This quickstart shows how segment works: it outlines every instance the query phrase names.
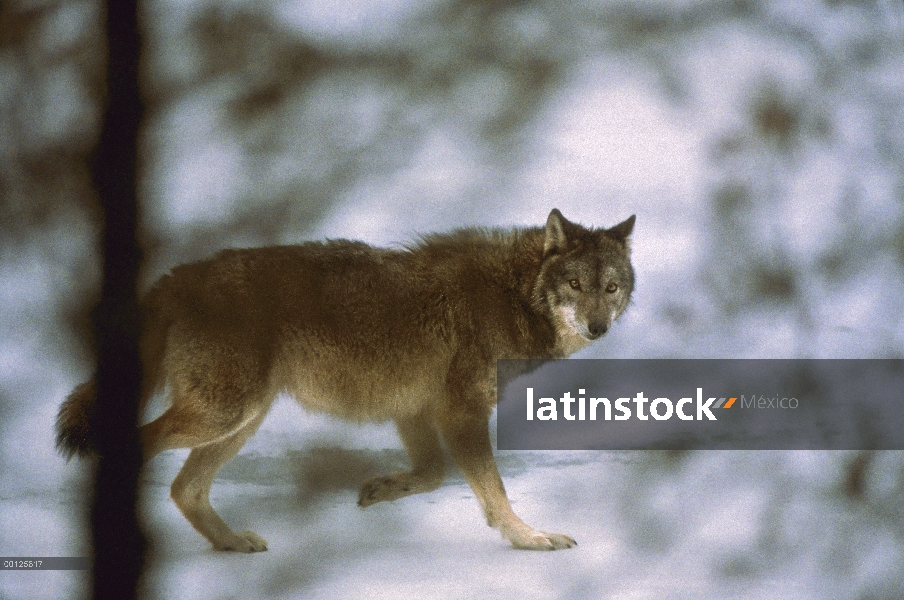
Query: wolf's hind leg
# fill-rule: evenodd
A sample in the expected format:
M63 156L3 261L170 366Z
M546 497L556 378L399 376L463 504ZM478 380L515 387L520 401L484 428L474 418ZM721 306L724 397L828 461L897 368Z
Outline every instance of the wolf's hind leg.
M398 432L409 456L412 467L411 472L400 472L387 476L375 478L365 483L360 492L358 504L363 508L382 501L389 501L414 494L436 490L445 478L445 462L436 426L431 414L422 414L412 418L399 418L395 420Z
M569 548L576 545L575 540L568 535L543 532L529 526L514 513L508 499L492 453L492 446L489 435L488 420L482 416L453 414L441 422L443 434L454 461L475 493L484 511L488 524L499 529L503 536L516 548L538 550L552 550Z
M218 515L210 505L209 494L214 477L221 467L237 453L248 439L257 429L267 412L268 405L262 405L259 409L259 413L233 433L216 441L194 448L171 486L171 496L179 509L196 530L208 539L216 550L230 550L248 553L268 550L266 540L251 531L233 532Z

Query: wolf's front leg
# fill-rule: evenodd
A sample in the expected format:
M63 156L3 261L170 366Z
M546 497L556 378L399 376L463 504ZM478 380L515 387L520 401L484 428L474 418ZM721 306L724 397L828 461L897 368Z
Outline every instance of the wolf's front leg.
M543 532L530 527L514 513L508 499L492 453L492 447L489 435L488 421L484 416L453 414L447 415L440 425L453 459L469 484L480 502L490 526L499 528L503 536L516 548L538 550L552 550L568 548L576 545L575 540L567 535Z

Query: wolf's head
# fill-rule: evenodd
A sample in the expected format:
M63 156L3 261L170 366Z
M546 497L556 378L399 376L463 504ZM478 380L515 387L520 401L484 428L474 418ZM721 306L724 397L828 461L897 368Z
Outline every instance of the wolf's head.
M635 215L609 229L589 229L567 220L558 209L552 209L545 227L542 263L534 292L534 300L549 310L563 349L569 354L605 334L615 319L627 308L634 285L634 273L630 262L628 238L633 231Z

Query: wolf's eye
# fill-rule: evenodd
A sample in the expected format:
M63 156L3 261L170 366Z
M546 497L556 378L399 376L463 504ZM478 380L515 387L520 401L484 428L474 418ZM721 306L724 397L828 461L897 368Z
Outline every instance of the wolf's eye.
M575 290L580 290L581 288L580 281L577 279L570 279L568 282L570 287Z
M619 285L614 282L610 282L605 288L607 293L614 293L618 290L618 286Z

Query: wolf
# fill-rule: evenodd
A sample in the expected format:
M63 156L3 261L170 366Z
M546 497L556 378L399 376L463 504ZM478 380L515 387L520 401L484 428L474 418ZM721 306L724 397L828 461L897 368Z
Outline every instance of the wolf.
M364 482L357 502L363 507L439 488L447 471L443 443L480 503L488 523L516 548L552 550L572 547L577 543L568 535L540 531L526 524L512 510L494 459L488 422L496 400L496 359L564 358L604 335L629 304L634 283L629 246L635 215L609 229L592 229L570 221L553 208L544 226L504 230L468 229L424 236L411 245L390 249L344 240L222 251L210 259L176 267L154 284L142 300L140 352L143 367L142 406L160 389L168 393L169 407L158 419L139 427L144 460L170 449L192 449L171 487L171 497L190 523L218 550L254 552L267 550L266 540L251 531L235 532L214 511L208 497L215 475L257 429L277 395L287 392L308 408L352 421L393 421L409 458L412 469ZM94 454L96 384L92 380L76 388L61 406L57 420L57 447L66 456Z

